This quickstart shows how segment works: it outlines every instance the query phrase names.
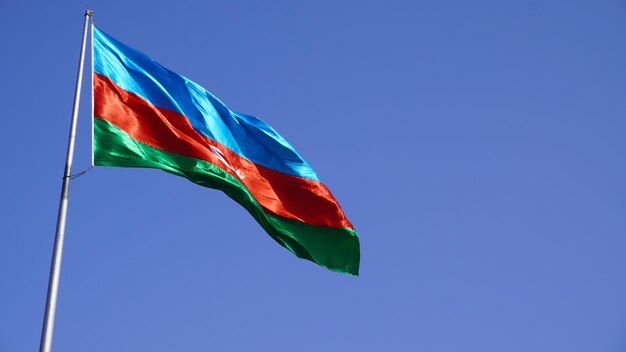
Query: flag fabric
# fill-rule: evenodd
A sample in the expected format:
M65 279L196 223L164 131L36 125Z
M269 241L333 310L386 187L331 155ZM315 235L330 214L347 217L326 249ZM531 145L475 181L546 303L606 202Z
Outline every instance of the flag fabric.
M358 275L360 256L359 240L354 228L327 187L322 183L311 167L285 139L266 123L252 116L234 112L208 91L190 80L165 68L146 55L122 43L94 27L93 32L94 165L107 166L156 168L183 177L197 184L222 191L245 208L273 239L299 257L307 259L331 270Z

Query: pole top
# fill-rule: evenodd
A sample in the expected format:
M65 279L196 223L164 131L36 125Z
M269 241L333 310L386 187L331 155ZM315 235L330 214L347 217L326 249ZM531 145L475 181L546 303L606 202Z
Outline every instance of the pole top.
M93 10L88 10L88 8L85 12L85 16L87 16L92 17L94 12Z

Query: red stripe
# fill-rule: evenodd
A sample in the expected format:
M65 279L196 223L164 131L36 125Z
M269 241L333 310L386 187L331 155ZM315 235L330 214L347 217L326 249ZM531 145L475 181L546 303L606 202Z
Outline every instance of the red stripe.
M283 217L298 220L313 225L333 227L353 227L326 186L318 181L285 174L257 164L237 154L223 145L198 133L184 115L155 106L136 94L124 90L107 77L99 74L94 74L94 116L108 121L124 131L136 140L162 150L204 160L216 165L239 179L251 192L254 197L267 211Z

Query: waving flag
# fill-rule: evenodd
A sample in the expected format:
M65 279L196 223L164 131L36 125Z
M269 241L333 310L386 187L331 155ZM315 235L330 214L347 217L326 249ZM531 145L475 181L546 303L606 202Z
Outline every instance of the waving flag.
M270 126L255 117L234 112L209 92L194 82L163 67L144 54L120 42L94 27L93 31L94 51L94 160L96 165L157 168L186 178L200 185L221 190L244 207L273 239L299 257L310 260L331 270L357 275L359 266L359 239L352 225L329 190L298 152Z

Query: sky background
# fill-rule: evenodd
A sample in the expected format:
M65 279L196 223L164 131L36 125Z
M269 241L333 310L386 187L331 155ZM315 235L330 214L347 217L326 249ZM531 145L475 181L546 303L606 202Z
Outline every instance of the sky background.
M481 352L626 351L626 95L626 0L269 1L91 1L97 27L210 90L233 110L263 118L295 146L333 192L361 236L361 277L335 273L297 258L274 242L244 209L218 191L207 189L159 170L98 167L72 182L53 347L55 351L378 351ZM2 135L0 254L0 352L37 351L41 331L83 20L85 1L0 1ZM90 100L87 74L81 107L74 173L87 169L90 156Z

